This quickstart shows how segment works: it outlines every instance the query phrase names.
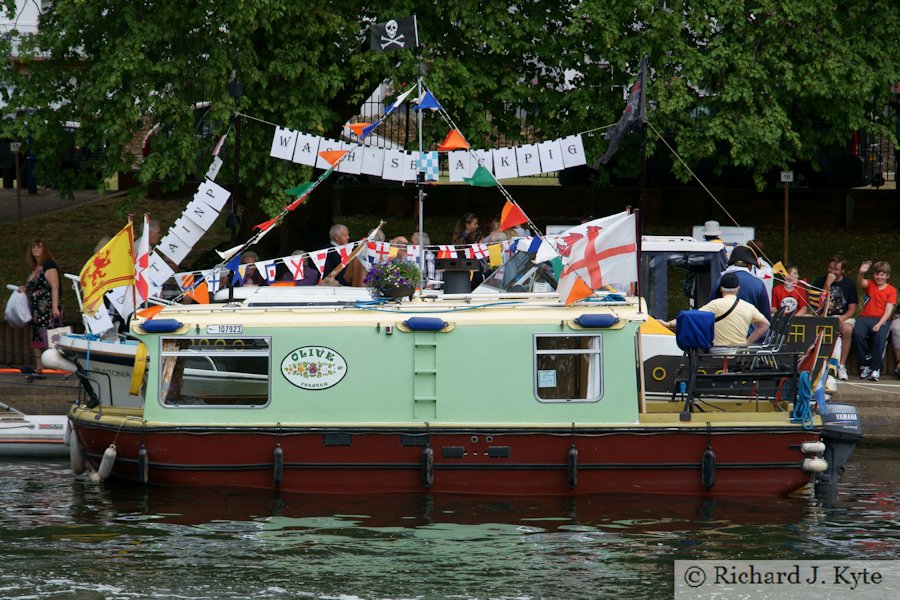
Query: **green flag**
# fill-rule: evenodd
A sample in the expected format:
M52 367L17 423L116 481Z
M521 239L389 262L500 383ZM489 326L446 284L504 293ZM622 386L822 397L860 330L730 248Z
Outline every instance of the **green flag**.
M308 182L297 186L284 190L285 193L292 196L302 196L312 187L314 182Z
M479 165L478 167L470 178L464 178L464 181L473 186L480 187L491 187L496 185L496 181L494 177L483 165Z

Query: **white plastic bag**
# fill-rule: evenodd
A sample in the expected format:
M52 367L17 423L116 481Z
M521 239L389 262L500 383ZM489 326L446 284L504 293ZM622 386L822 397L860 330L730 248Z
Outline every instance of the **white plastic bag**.
M32 320L32 316L27 297L24 293L14 290L7 303L5 310L5 320L11 325L15 327L23 327L29 324Z

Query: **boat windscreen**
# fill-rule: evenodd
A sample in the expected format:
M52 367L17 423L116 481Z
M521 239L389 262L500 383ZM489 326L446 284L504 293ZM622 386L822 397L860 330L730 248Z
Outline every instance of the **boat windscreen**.
M487 276L485 280L474 290L472 294L494 294L504 292L552 292L556 290L558 281L553 267L550 262L542 262L538 263L534 261L535 255L524 252L515 252L511 258Z

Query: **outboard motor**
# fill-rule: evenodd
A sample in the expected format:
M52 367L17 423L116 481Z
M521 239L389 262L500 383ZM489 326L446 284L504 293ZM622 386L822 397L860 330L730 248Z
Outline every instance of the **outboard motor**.
M863 438L860 416L856 407L848 404L828 403L820 415L823 422L823 428L822 439L825 444L825 453L824 457L828 466L824 472L818 473L815 477L815 484L816 494L834 495L843 467L849 459L857 443Z

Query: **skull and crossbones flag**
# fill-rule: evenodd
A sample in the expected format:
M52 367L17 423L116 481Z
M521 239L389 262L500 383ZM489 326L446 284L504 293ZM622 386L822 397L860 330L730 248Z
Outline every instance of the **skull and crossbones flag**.
M382 51L415 48L419 46L417 29L416 16L412 16L389 20L382 23L376 23L371 29L371 50Z

